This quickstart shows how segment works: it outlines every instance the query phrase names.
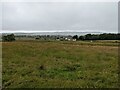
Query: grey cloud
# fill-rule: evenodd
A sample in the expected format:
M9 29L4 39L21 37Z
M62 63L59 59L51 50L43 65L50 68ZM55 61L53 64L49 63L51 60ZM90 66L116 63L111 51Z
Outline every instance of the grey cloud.
M2 3L0 3L0 30L2 30Z
M118 15L117 8L118 10L117 3L113 2L109 2L105 3L106 2L100 3L96 2L90 3L84 3L78 2L80 3L70 2L45 2L47 3L43 2L35 3L37 2L28 3L30 2L18 3L13 2L11 3L5 3L5 1L2 5L3 10L2 11L3 16L2 23L2 29L5 30L46 30L81 30L79 31L88 30L94 30L98 31L99 30L103 30L109 32L116 32L118 31L117 26L118 28Z

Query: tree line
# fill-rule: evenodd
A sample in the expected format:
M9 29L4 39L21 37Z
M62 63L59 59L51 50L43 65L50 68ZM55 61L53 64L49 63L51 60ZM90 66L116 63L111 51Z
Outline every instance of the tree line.
M108 33L105 33L101 34L87 34L83 36L74 35L72 38L78 40L120 40L120 33L116 34L109 33L107 34ZM13 34L9 34L11 35L6 35L2 36L2 41L15 41L15 35Z
M106 34L108 33L104 33L102 34L87 34L83 36L74 35L73 38L73 39L82 40L120 40L120 34L119 33L117 34L112 34L110 33Z

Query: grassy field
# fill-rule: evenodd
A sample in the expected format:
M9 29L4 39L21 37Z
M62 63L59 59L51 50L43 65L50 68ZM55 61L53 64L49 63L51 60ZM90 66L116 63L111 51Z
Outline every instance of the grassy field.
M2 45L2 55L3 75L3 88L113 88L118 87L118 41L94 41L96 42L82 41L75 42L61 41L60 42L54 41L50 42L44 41L18 41L14 42L3 42Z

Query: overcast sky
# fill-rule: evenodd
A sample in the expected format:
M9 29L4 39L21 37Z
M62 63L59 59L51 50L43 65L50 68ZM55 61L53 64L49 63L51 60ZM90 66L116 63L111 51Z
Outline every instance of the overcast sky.
M3 2L2 5L2 30L5 31L67 31L80 31L82 32L87 31L106 32L118 32L118 3L116 2Z

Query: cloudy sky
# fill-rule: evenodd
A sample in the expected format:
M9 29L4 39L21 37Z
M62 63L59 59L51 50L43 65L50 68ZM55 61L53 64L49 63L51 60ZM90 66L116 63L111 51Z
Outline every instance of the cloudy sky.
M0 7L2 7L2 31L80 31L82 32L87 31L106 32L118 32L118 3L116 2L2 2L2 6L0 3Z

